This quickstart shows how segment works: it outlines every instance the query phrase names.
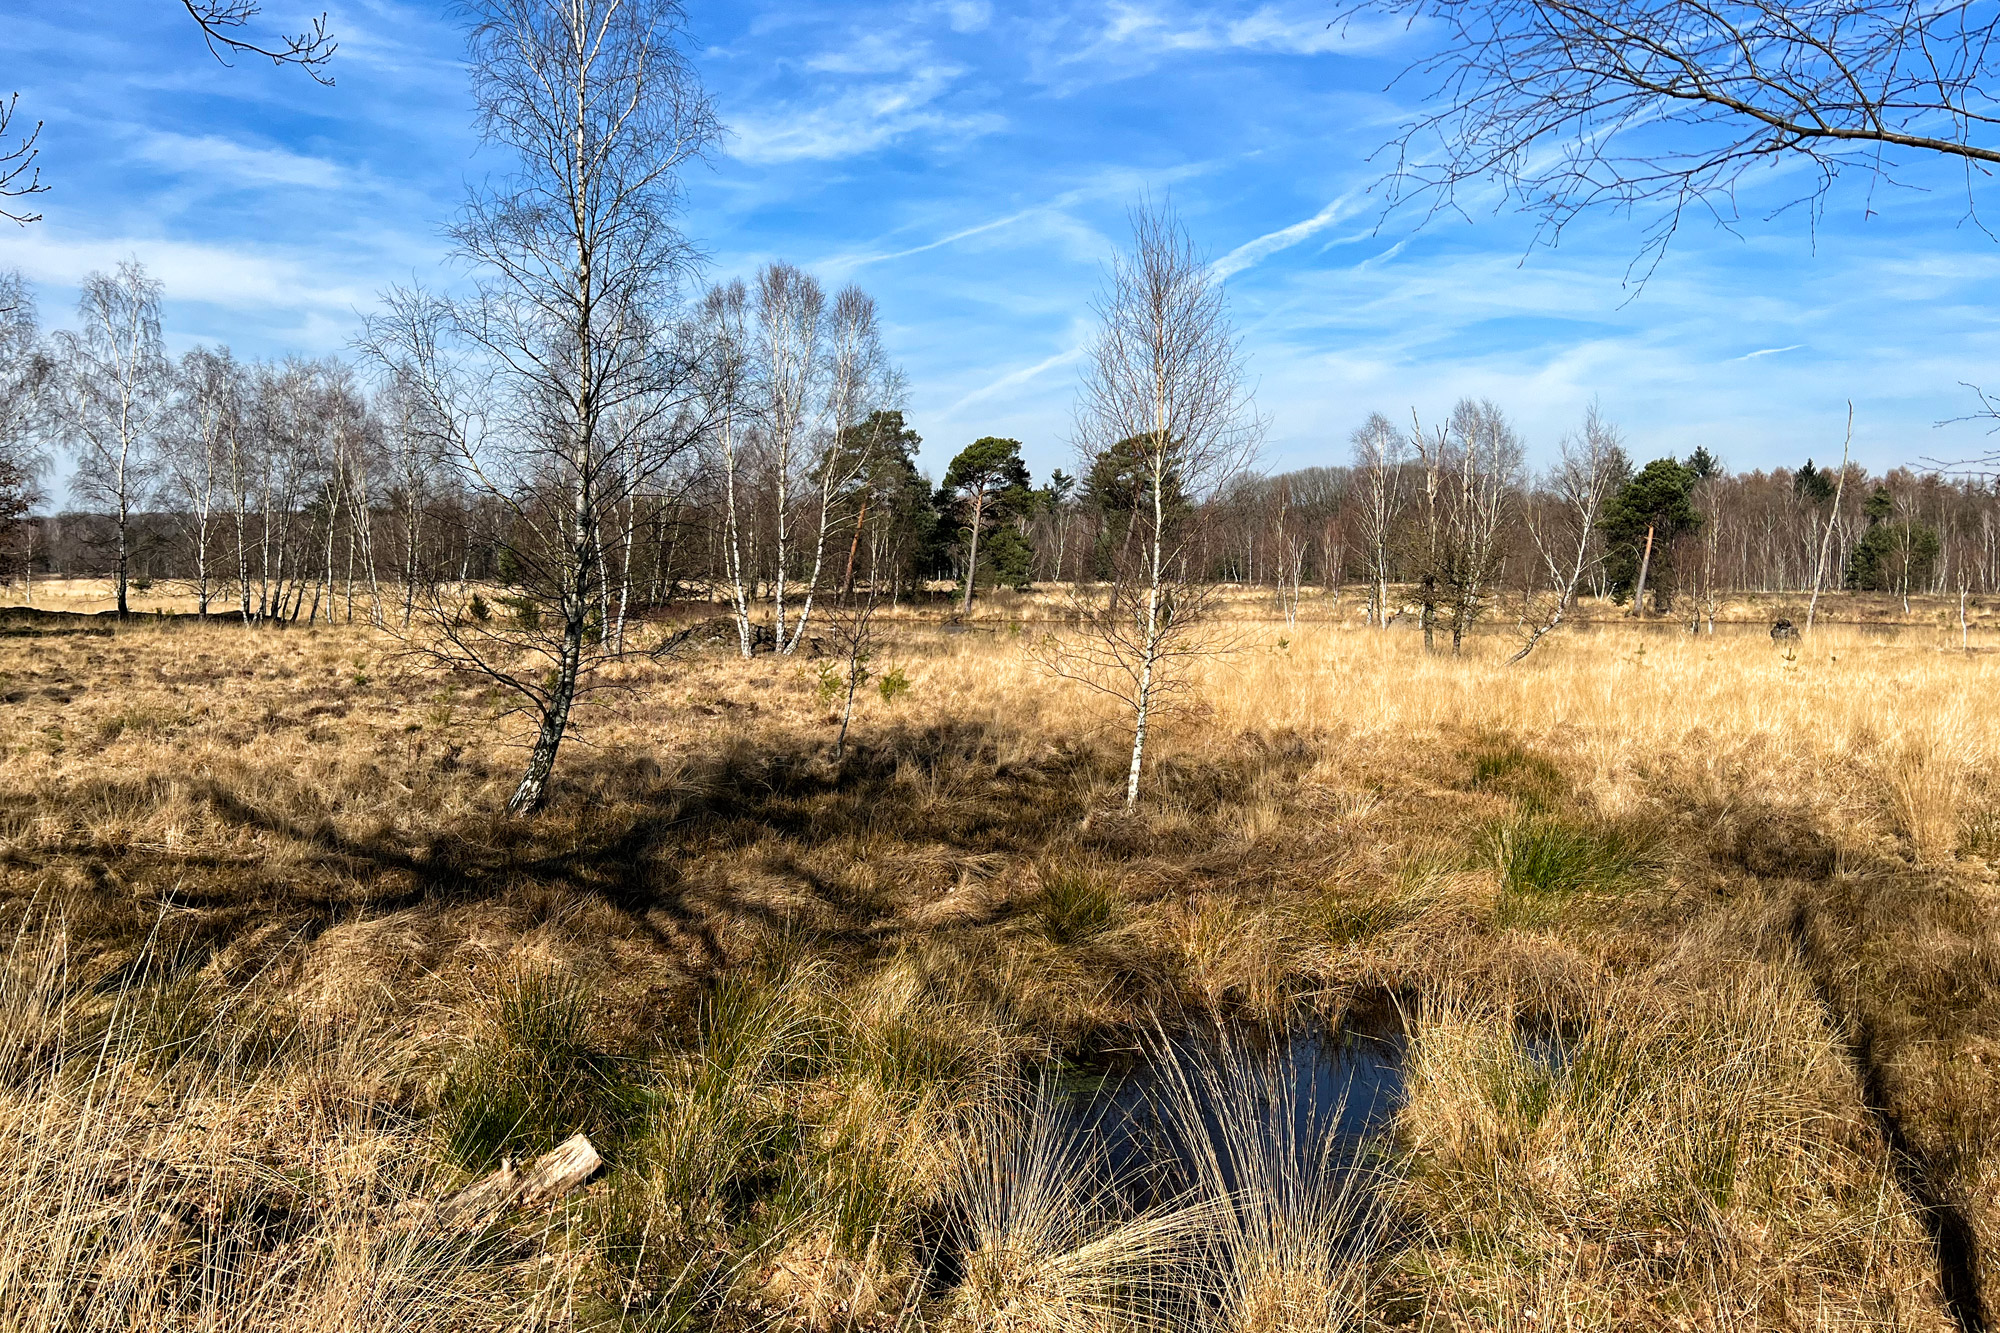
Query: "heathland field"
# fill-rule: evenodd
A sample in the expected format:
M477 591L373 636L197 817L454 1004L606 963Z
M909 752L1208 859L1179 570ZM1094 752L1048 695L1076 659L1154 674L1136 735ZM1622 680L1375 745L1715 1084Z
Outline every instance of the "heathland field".
M581 705L545 811L503 816L531 730L478 678L447 678L362 624L273 629L181 618L1 624L0 1327L10 1330L795 1329L1954 1329L2000 1317L2000 804L2000 639L1920 601L1902 626L1824 625L1794 644L1769 639L1770 608L1741 602L1717 635L1630 624L1606 606L1511 666L1503 633L1430 657L1416 632L1367 630L1309 597L1295 625L1246 597L1227 621L1234 652L1201 659L1153 739L1139 812L1121 812L1129 738L1117 713L1034 665L1039 603L996 593L971 625L888 611L870 667L908 689L864 689L844 756L823 664L703 642L609 666ZM1151 1085L1197 1141L1222 1107L1251 1107L1180 1171L1127 1189L1072 1131L1092 1091L1196 1037L1219 1065ZM1279 1051L1298 1034L1368 1043L1396 1070L1372 1139L1328 1168L1269 1107L1290 1097ZM556 1201L468 1222L453 1192L582 1131L606 1159L593 1181ZM55 586L36 602L90 610L95 589Z

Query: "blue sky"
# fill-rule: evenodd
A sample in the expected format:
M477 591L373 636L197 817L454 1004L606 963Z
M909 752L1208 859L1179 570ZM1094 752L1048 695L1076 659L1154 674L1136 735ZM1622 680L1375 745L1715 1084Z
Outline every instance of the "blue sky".
M1226 279L1269 430L1262 465L1277 469L1346 460L1348 434L1370 410L1435 419L1460 395L1490 395L1516 418L1540 463L1596 396L1642 458L1706 446L1743 470L1838 455L1847 397L1857 405L1857 457L1872 465L1976 454L1987 442L1976 426L1934 427L1972 406L1962 381L2000 385L2000 244L1966 221L1962 176L1917 169L1918 190L1843 190L1813 231L1799 213L1761 220L1790 194L1781 178L1748 194L1737 234L1692 222L1643 293L1622 286L1639 227L1613 215L1586 219L1554 250L1533 248L1530 220L1487 213L1415 230L1411 217L1380 217L1370 156L1412 106L1410 93L1384 89L1422 34L1327 30L1332 4L946 0L890 4L691 0L698 64L733 134L720 154L690 176L688 224L720 277L781 257L877 295L931 469L976 435L1017 435L1037 476L1071 463L1067 429L1092 293L1141 193L1168 194ZM333 89L264 65L220 69L171 0L0 0L0 92L18 86L24 114L44 119L45 222L0 232L0 267L21 267L37 285L46 321L65 321L81 274L136 254L167 284L170 342L224 341L248 355L339 352L385 283L442 276L440 226L489 159L474 141L457 34L442 3L346 0L328 7L340 44ZM266 0L272 26L300 27L319 7Z

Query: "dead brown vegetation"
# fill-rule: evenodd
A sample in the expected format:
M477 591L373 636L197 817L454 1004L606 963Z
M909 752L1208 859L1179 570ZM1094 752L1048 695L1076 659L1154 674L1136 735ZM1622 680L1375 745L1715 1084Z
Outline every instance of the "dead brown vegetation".
M530 822L500 819L523 739L491 693L426 673L360 632L158 624L0 641L9 752L0 782L0 859L9 933L0 1124L19 1172L0 1245L22 1275L54 1273L37 1232L122 1215L145 1244L62 1257L66 1272L144 1274L121 1318L190 1318L194 1276L238 1273L223 1326L278 1327L338 1286L355 1327L885 1324L951 1318L920 1278L978 1109L1025 1067L1127 1045L1164 1014L1197 1013L1270 1023L1394 997L1415 1034L1393 1149L1397 1241L1369 1274L1352 1318L1371 1327L1946 1327L1981 1317L1980 1265L2000 1227L1990 1129L2000 1012L1987 787L1995 734L1964 701L1989 687L1987 658L1823 632L1803 647L1599 632L1550 642L1525 669L1423 658L1411 638L1265 626L1206 683L1207 714L1165 732L1140 814L1121 814L1122 746L1079 699L1039 684L1005 621L969 635L899 619L882 651L914 684L900 700L866 699L843 759L811 663L701 655L629 665L585 715L550 809ZM579 1201L460 1252L409 1219L500 1152L583 1128L612 1167ZM493 1128L465 1088L564 1086ZM286 1254L340 1255L290 1290ZM423 1318L396 1302L421 1270Z

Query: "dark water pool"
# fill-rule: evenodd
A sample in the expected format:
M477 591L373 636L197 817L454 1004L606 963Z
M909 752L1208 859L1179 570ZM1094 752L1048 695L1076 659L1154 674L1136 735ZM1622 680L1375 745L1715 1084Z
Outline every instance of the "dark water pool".
M1375 1158L1401 1101L1406 1036L1394 1020L1373 1019L1337 1029L1310 1023L1281 1034L1229 1031L1159 1038L1098 1068L1063 1071L1062 1132L1079 1159L1097 1162L1105 1185L1131 1210L1148 1208L1184 1194L1205 1181L1235 1192L1278 1176L1298 1181L1355 1171Z

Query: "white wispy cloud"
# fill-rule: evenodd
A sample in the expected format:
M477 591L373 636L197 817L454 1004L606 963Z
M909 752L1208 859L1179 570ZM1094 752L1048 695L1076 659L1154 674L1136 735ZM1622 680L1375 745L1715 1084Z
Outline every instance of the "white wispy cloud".
M1796 343L1790 345L1758 349L1740 356L1734 359L1745 361L1800 349L1805 345Z
M1397 23L1330 20L1325 6L1309 4L1263 4L1248 13L1234 15L1211 8L1192 10L1172 5L1150 6L1128 0L1115 0L1108 9L1100 40L1106 46L1131 46L1161 52L1211 52L1238 50L1275 54L1310 55L1338 52L1359 54L1403 38L1407 27Z
M1359 191L1350 191L1338 197L1309 218L1263 235L1236 247L1210 266L1215 277L1226 279L1255 265L1271 255L1298 244L1349 216L1358 208Z
M959 139L992 132L1005 125L1004 118L992 112L950 110L938 104L967 71L954 63L912 58L923 53L896 49L892 42L870 38L843 50L816 56L807 68L816 73L838 76L840 90L818 105L784 105L732 117L731 155L745 162L762 165L808 160L831 160L864 154L916 133ZM856 77L868 75L888 76L857 84Z
M960 229L930 241L897 250L854 257L840 262L843 268L848 269L910 257L943 248L974 237L1003 229L1045 211L1042 205L1014 212L1002 217Z
M1069 348L1030 365L1011 371L963 396L946 408L942 414L947 419L952 418L968 406L988 400L1005 391L1024 385L1050 371L1073 363L1081 357L1085 349L1084 343L1080 340Z
M955 32L966 33L983 31L991 21L992 7L989 0L945 0L941 7L949 25Z
M237 311L272 312L346 312L373 304L372 291L336 280L325 266L306 262L307 258L268 253L246 246L220 245L153 237L130 236L89 238L66 235L48 226L38 226L10 239L4 260L38 283L75 287L89 271L113 269L119 261L136 257L164 287L170 301L202 302Z
M349 175L341 166L327 160L280 149L258 147L217 135L191 136L165 131L146 131L135 140L132 149L133 156L164 169L213 184L252 189L283 186L317 189L335 189L346 183Z

